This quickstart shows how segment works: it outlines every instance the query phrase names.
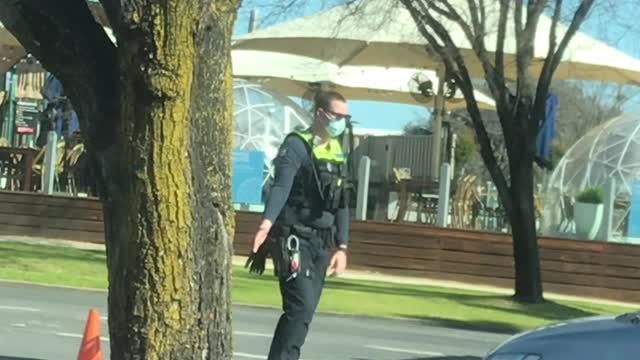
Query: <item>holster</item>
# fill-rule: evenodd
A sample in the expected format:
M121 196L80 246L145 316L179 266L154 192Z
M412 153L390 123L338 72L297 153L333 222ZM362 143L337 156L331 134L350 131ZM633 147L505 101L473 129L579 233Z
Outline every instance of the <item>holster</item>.
M274 275L278 277L283 277L287 278L291 275L289 254L287 247L287 238L291 235L297 236L301 242L301 257L300 262L304 271L320 249L327 246L329 239L333 239L335 228L321 229L315 229L302 225L292 225L288 226L284 226L277 226L273 233L271 253L273 258L274 270Z

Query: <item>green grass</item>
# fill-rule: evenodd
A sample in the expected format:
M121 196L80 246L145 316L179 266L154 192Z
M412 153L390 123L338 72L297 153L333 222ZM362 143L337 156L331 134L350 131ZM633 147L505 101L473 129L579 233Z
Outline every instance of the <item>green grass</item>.
M323 293L319 311L368 316L409 318L432 324L475 329L510 332L531 328L554 321L598 314L624 312L632 309L615 306L566 301L552 302L536 305L523 305L515 303L505 296L480 292L421 286L404 285L370 281L361 281L329 278ZM104 252L53 246L27 244L15 242L0 242L0 279L27 281L55 285L105 289L107 285ZM268 273L260 277L249 273L241 267L233 267L233 303L273 306L280 307L280 296L275 279Z

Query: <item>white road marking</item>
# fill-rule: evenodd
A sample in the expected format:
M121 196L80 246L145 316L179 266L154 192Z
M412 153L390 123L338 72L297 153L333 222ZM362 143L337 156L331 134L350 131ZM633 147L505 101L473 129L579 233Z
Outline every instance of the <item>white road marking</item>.
M100 320L104 321L108 321L108 317L106 316L100 316Z
M261 355L257 355L248 353L238 352L234 352L233 355L235 357L253 359L267 359L267 356ZM304 360L302 358L298 360Z
M27 327L27 324L23 323L13 323L15 324L11 324L11 326L16 327L24 328Z
M61 332L56 333L57 336L65 337L78 338L83 338L83 335L81 334L67 333ZM110 341L108 337L100 337L100 340L105 342L109 342Z
M262 337L266 338L270 338L273 336L270 334L258 333L254 332L238 331L234 331L234 334L242 336Z
M16 311L31 312L41 312L41 310L40 309L27 307L14 306L0 305L0 310Z
M267 359L267 356L257 355L247 353L239 352L235 352L232 354L236 357L254 359Z
M435 352L423 351L407 349L388 347L373 345L365 345L366 349L367 348L392 352L411 354L415 355L438 356L445 356L445 354Z
M267 357L265 356L239 352L234 352L234 355L246 358L261 359L267 359ZM76 338L81 338L84 336L81 334L59 332L55 334L58 336ZM239 331L234 333L241 335L256 336L265 336L265 334L242 332ZM109 337L100 337L101 341L109 342Z

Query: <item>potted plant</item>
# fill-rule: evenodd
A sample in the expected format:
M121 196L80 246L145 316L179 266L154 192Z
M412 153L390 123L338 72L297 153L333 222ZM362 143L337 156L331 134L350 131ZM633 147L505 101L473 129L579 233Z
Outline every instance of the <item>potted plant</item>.
M602 189L598 188L587 188L577 195L574 210L574 214L576 233L582 238L590 240L594 240L598 235L604 214L603 195Z

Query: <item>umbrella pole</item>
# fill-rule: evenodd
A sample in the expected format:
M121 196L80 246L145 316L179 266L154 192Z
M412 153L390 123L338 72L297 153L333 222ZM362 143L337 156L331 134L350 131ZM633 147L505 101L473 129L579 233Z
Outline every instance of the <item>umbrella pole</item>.
M437 180L439 177L441 158L442 122L444 114L444 91L446 71L444 64L441 64L438 68L437 72L438 84L437 92L434 101L434 109L432 115L432 127L431 125L433 136L432 140L431 163L431 167L432 179Z
M9 146L13 146L14 137L15 131L15 95L17 78L17 74L14 72L15 68L11 68L7 73L8 83L8 113L6 125L6 136Z

